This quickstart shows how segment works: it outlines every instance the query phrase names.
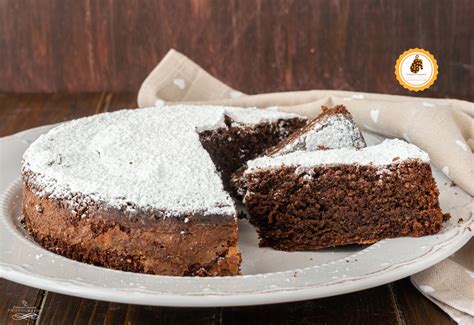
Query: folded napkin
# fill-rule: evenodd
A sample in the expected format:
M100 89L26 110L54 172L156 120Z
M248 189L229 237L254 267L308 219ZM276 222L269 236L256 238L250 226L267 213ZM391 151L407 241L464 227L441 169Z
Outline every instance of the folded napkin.
M464 247L449 258L424 271L412 276L411 280L415 287L450 316L454 320L459 324L464 325L474 325L474 239L471 239Z
M264 108L271 107L284 111L296 113L312 118L320 114L322 105L331 107L337 104L344 104L352 114L356 123L363 129L378 133L386 136L403 138L428 152L433 163L458 185L471 195L474 195L474 154L474 103L452 99L438 99L331 90L320 90L285 92L254 95L246 95L226 85L212 76L184 55L171 49L157 66L144 81L138 93L138 105L141 107L179 103L208 104ZM463 250L464 254L458 254L411 278L416 287L437 304L458 322L474 322L474 300L473 283L474 239Z

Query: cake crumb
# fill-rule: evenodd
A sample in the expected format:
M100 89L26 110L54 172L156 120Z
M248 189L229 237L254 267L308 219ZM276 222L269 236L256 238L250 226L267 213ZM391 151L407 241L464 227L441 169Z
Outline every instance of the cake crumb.
M455 187L456 185L457 184L453 181L451 181L450 186L451 187Z
M463 218L459 218L457 222L460 223L462 223L464 221Z

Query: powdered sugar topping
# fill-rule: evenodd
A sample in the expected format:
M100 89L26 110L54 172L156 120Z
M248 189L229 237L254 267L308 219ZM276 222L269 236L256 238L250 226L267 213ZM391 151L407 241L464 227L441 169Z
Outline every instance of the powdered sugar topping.
M300 150L305 150L312 151L317 150L320 146L333 149L353 147L357 148L361 148L365 147L365 143L357 126L343 114L329 115L326 119L317 122L312 128L296 139L288 144L272 156L280 155Z
M315 166L336 164L341 165L353 165L351 164L365 165L384 166L408 160L419 160L425 162L429 162L429 155L414 145L398 139L386 140L378 145L368 147L361 149L345 148L329 150L311 151L298 151L284 155L275 157L261 157L248 162L248 168L246 174L256 169L275 168L283 165L294 166L315 167Z
M226 126L224 122L224 115L228 115L238 124L255 124L259 122L290 118L297 115L251 108L242 108L207 106L184 106L180 105L161 108L147 108L106 113L71 121L54 128L34 142L24 154L23 169L34 174L32 181L43 189L38 195L46 195L56 198L66 199L73 193L80 193L98 201L102 201L112 206L119 208L132 204L140 207L157 209L165 211L171 216L195 212L207 214L235 214L235 208L232 200L223 188L222 182L208 153L202 147L196 129L213 129Z

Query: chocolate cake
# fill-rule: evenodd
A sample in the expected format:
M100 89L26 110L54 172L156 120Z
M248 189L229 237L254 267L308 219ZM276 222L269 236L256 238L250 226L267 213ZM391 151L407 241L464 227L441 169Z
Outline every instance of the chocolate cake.
M369 244L385 238L404 236L421 236L436 233L441 229L444 218L439 206L437 185L433 179L428 155L415 146L400 140L386 140L381 144L361 149L347 148L309 152L299 151L275 157L269 156L261 157L248 162L248 167L244 174L246 186L244 200L250 216L250 222L256 226L261 240L259 245L287 251L314 250L327 247L350 244Z
M306 120L298 115L265 110L204 106L175 106L171 107L127 110L101 114L68 122L53 129L35 141L24 154L22 166L23 190L23 212L26 227L36 241L48 250L79 261L121 270L154 274L184 276L239 275L240 254L237 244L236 210L232 200L224 189L223 181L247 159L252 159L305 124Z

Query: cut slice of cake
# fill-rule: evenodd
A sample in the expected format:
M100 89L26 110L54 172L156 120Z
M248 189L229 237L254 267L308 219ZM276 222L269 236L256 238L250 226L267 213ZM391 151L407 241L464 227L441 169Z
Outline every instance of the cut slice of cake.
M53 252L79 261L120 270L164 275L187 276L239 275L240 255L237 245L237 213L233 201L225 190L222 178L238 167L242 159L252 158L307 122L299 115L251 108L179 105L170 107L117 111L74 120L54 128L36 140L24 153L22 165L23 193L23 214L26 227L34 239L45 248ZM263 144L251 145L262 138ZM231 163L224 165L220 156Z
M321 248L349 244L369 244L385 238L404 236L421 236L436 233L441 229L444 218L439 206L437 185L433 179L428 155L417 147L400 140L386 140L381 144L361 149L348 148L307 152L300 151L276 157L262 157L248 162L248 168L244 174L246 186L244 201L249 213L249 221L256 226L261 240L260 245L288 251L303 250L315 250Z
M345 148L352 148L359 149L366 146L365 141L358 127L354 122L351 114L343 105L339 105L332 108L322 107L323 112L307 124L276 145L267 149L263 155L275 157L296 151L311 151L332 149ZM247 166L243 166L231 176L232 194L238 198L242 198L243 193L245 190L245 179L241 177Z
M322 107L323 112L304 127L297 131L274 147L267 150L266 155L271 156L275 156L282 155L296 151L309 151L344 148L355 148L359 149L366 146L365 141L358 127L354 122L351 114L343 105L339 105L332 108Z

